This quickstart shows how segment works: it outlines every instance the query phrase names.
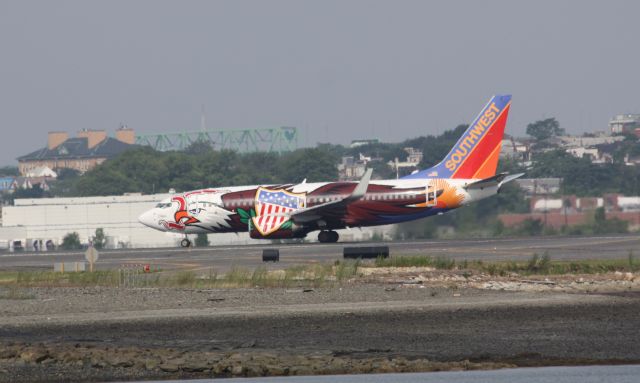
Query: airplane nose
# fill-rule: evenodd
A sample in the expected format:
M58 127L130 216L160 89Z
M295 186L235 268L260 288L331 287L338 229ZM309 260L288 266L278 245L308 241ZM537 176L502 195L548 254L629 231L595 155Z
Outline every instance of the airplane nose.
M151 210L145 212L138 217L138 221L142 224L149 227L155 227L156 224L153 213Z

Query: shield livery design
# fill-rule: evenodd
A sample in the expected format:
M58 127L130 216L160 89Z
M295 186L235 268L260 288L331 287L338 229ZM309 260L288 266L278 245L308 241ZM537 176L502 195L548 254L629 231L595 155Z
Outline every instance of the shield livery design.
M264 236L268 235L278 230L283 224L289 220L288 213L305 207L305 195L292 193L284 190L272 190L264 188L259 188L256 194L255 205L256 216L252 218L253 226Z

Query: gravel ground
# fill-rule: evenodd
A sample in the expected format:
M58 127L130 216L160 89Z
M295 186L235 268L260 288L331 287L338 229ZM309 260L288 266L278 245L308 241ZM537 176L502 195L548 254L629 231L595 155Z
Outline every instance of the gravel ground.
M20 290L23 295L34 299L3 300L0 309L0 321L15 316L24 316L44 314L50 315L75 313L126 312L134 310L191 309L226 308L230 307L245 308L282 305L364 302L390 302L411 300L442 299L453 296L455 290L444 287L424 288L417 286L404 287L381 285L355 284L344 287L326 288L315 288L310 291L300 288L281 289L273 288L259 289L188 289L166 288L136 288L132 289L97 287L85 288L25 288ZM464 295L480 295L485 293L476 289L470 289Z
M640 295L632 278L620 277L611 285L585 280L546 281L542 284L517 281L458 281L453 277L439 276L437 282L401 275L402 283L350 283L340 287L310 289L213 289L209 290L166 288L136 289L104 288L28 288L10 291L0 289L0 296L11 296L15 299L0 299L0 382L35 381L99 381L156 378L281 375L362 372L423 371L523 366L640 362ZM598 288L582 288L586 283ZM580 288L570 287L577 282Z

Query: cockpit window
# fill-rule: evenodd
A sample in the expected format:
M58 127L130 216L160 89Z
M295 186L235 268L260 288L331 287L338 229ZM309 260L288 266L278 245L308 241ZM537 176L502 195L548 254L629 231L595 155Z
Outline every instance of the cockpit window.
M167 208L171 207L172 204L170 203L158 203L156 206L156 208Z

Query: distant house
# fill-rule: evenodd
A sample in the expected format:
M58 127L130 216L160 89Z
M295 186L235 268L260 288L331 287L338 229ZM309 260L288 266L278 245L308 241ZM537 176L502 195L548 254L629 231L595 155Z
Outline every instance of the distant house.
M31 189L35 186L39 186L42 190L46 191L50 190L49 182L56 179L49 177L15 177L9 176L11 177L0 177L0 193L13 193L19 189Z
M610 136L598 131L597 134L578 136L560 136L555 139L557 145L573 156L579 158L587 158L594 164L610 163L614 160L611 155L611 149L620 146L625 137L623 136Z
M352 156L348 156L342 157L342 161L338 166L339 180L356 180L362 177L366 170L366 166L369 161L371 161L371 158L365 156L360 153L358 161Z
M615 154L619 149L623 147L623 143L620 141L611 143L596 145L595 148L597 148L601 159L603 163L613 163Z
M592 147L598 145L611 144L622 141L626 138L623 136L610 136L601 132L598 134L594 134L587 136L560 136L556 138L559 146L565 149L581 147Z
M573 195L568 195L550 198L545 196L532 197L530 201L531 213L515 214L499 214L498 219L506 226L512 227L521 224L526 220L538 220L545 225L557 229L567 226L572 226L593 222L595 209L604 207L607 219L614 218L628 222L630 231L640 229L640 196L625 196L613 193L604 195L600 197L577 197Z
M91 169L105 161L116 156L131 147L135 141L134 130L126 128L122 128L116 131L116 138L108 137L104 130L81 130L76 137L69 138L67 132L50 132L48 136L48 146L18 158L20 175L26 176L46 167L53 170L70 169L83 173Z
M17 177L14 179L13 188L14 190L21 189L30 189L34 186L33 185L28 177Z
M15 189L15 177L8 176L10 177L0 177L0 193L12 193Z
M530 148L528 144L517 140L512 137L505 137L501 143L501 147L500 158L509 158L517 161L522 162L530 161L531 157Z
M36 186L39 186L42 190L47 191L51 189L48 182L48 177L16 177L13 184L14 190L21 189L31 189Z
M423 158L423 154L422 150L416 149L412 147L405 147L404 149L407 154L408 154L407 158L407 162L415 165L416 166L421 162Z
M561 178L544 178L526 179L522 178L515 181L518 185L524 191L526 196L532 196L542 194L555 194L559 192L561 183Z
M421 150L410 147L405 147L404 150L408 155L407 160L402 162L397 158L394 159L394 161L390 161L386 164L391 168L397 172L401 169L405 168L412 169L417 169L419 165L423 158L423 153Z
M577 158L587 158L593 163L599 163L603 162L600 153L598 149L594 147L578 147L566 149L566 152Z
M636 129L640 128L640 114L619 114L612 118L609 123L610 130L612 134L631 133L636 133Z

